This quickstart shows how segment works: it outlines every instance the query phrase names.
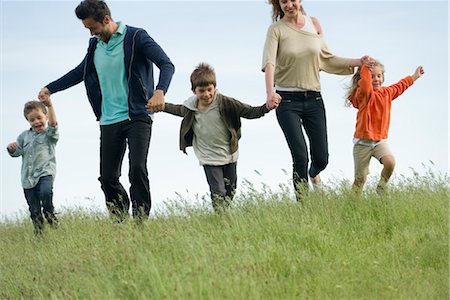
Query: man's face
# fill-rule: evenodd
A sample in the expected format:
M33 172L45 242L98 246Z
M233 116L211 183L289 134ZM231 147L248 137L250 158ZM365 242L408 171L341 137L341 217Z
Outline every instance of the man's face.
M108 25L109 24L111 19L110 20L109 16L105 16L103 22L100 22L96 21L92 18L87 18L83 20L82 21L83 25L89 30L92 36L95 36L100 39L106 43L109 41L113 33Z

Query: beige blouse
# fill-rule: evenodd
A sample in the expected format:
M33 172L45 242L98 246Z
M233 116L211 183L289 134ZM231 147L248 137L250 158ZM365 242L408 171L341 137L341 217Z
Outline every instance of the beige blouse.
M281 20L279 20L271 25L268 30L263 54L262 71L264 71L267 64L271 64L275 67L274 82L277 86L288 88L298 88L306 90L320 91L320 79L319 72L323 70L328 73L340 75L346 75L353 74L354 68L350 66L352 59L338 57L330 52L324 40L322 35L311 33L298 29L293 25Z

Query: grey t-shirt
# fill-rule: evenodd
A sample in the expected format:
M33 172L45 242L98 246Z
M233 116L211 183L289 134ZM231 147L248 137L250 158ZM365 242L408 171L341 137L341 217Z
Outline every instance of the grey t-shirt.
M195 111L194 116L193 129L194 133L193 142L193 146L194 152L199 161L200 165L211 165L215 166L220 165L225 165L231 163L236 162L238 158L238 150L234 153L230 153L230 143L231 135L220 115L219 107L215 98L206 111L201 112L196 108L197 100L196 96L194 96L186 100L185 105Z

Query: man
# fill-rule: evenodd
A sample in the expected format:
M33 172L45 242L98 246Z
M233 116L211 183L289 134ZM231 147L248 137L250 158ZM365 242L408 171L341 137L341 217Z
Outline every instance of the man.
M107 4L103 1L93 0L84 0L77 6L75 13L92 35L86 56L78 66L59 79L42 88L39 94L40 99L47 95L64 90L84 81L89 101L100 124L100 177L101 187L104 192L107 206L111 216L122 220L128 216L130 201L127 193L119 181L122 163L127 143L129 148L129 166L130 193L133 217L139 220L149 217L151 201L147 167L147 158L151 134L152 120L146 107L155 112L164 109L164 96L167 91L174 72L174 66L163 50L147 33L144 29L132 27L119 22L114 22ZM154 89L153 63L160 69L159 82Z

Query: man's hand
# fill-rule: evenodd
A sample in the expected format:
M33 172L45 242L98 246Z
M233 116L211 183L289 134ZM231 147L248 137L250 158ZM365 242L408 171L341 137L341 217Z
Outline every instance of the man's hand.
M38 99L40 100L45 99L49 99L51 93L50 92L47 87L45 87L41 89L38 95Z
M146 106L149 111L154 112L159 112L164 110L165 106L164 94L162 90L156 90L152 97L148 100L147 106Z

